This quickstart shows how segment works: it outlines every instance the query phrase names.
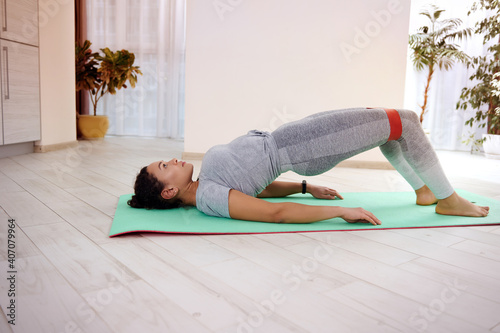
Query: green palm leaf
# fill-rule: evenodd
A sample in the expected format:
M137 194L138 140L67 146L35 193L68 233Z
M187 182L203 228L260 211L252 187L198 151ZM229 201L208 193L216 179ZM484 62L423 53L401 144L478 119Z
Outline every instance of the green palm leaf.
M420 14L426 17L431 22L419 28L417 33L410 35L409 40L409 45L412 52L411 57L414 67L417 71L428 70L426 86L424 92L424 101L421 107L420 121L422 122L424 115L427 111L428 94L432 78L435 72L436 68L447 71L451 69L456 62L465 62L469 57L463 52L458 50L458 45L454 44L453 41L463 39L471 35L471 29L466 29L458 30L462 22L459 18L445 19L440 19L445 10L441 9L434 5L430 5L428 9L422 11Z

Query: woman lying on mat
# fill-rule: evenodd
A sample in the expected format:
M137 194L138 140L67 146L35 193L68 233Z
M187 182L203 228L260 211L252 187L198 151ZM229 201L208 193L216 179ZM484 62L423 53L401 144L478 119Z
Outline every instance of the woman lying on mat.
M192 181L193 165L176 159L154 162L140 171L135 182L135 194L127 204L136 208L163 209L185 206L195 206L201 211L208 215L244 220L285 223L308 223L338 217L348 222L363 222L378 225L382 222L371 213L361 208L349 208L330 206L312 206L289 202L281 203L271 203L258 198L281 197L296 193L307 192L319 199L344 199L336 190L325 187L306 184L273 181L281 174L289 170L304 176L318 175L331 169L340 162L377 146L394 167L408 182L416 192L416 203L420 205L431 205L437 203L435 210L437 214L480 217L488 215L489 207L476 206L458 195L447 180L433 149L423 132L416 113L405 110L354 108L320 113L281 126L271 133L252 131L228 144L212 147L204 156L198 180Z

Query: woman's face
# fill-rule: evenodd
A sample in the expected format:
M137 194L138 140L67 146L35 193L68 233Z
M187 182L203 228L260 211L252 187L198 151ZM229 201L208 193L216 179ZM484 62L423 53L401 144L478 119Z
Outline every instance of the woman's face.
M167 187L170 188L177 188L182 190L192 181L193 167L191 163L180 161L175 158L167 162L162 160L151 163L147 168L148 173L153 175Z

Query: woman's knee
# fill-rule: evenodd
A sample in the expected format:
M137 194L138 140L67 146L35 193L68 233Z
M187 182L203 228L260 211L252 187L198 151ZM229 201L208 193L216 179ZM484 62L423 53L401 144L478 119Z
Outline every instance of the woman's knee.
M411 122L420 124L420 120L418 115L416 112L409 110L398 110L400 117L410 121Z
M403 126L403 134L409 134L409 132L423 132L419 117L415 112L408 110L403 110L399 111L401 119Z

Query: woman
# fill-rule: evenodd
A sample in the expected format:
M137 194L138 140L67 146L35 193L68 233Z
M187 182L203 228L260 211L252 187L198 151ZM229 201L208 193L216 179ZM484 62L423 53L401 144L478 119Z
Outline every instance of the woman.
M319 113L282 126L271 133L252 131L226 145L215 146L205 154L198 180L192 181L193 165L176 159L155 162L143 168L137 177L134 188L136 193L129 202L130 206L138 208L173 208L181 206L195 206L207 215L254 221L286 223L306 223L339 217L348 222L363 222L378 225L382 222L371 213L361 208L347 208L331 206L309 206L291 202L271 203L259 198L282 197L295 193L307 192L320 199L344 199L335 190L325 187L296 183L274 181L280 174L291 170L301 175L312 176L328 171L341 161L378 146L397 171L406 179L416 192L416 202L420 205L437 204L435 209L437 214L480 217L488 215L489 208L475 205L461 197L455 192L444 174L437 157L421 128L417 115L409 110L353 108Z

